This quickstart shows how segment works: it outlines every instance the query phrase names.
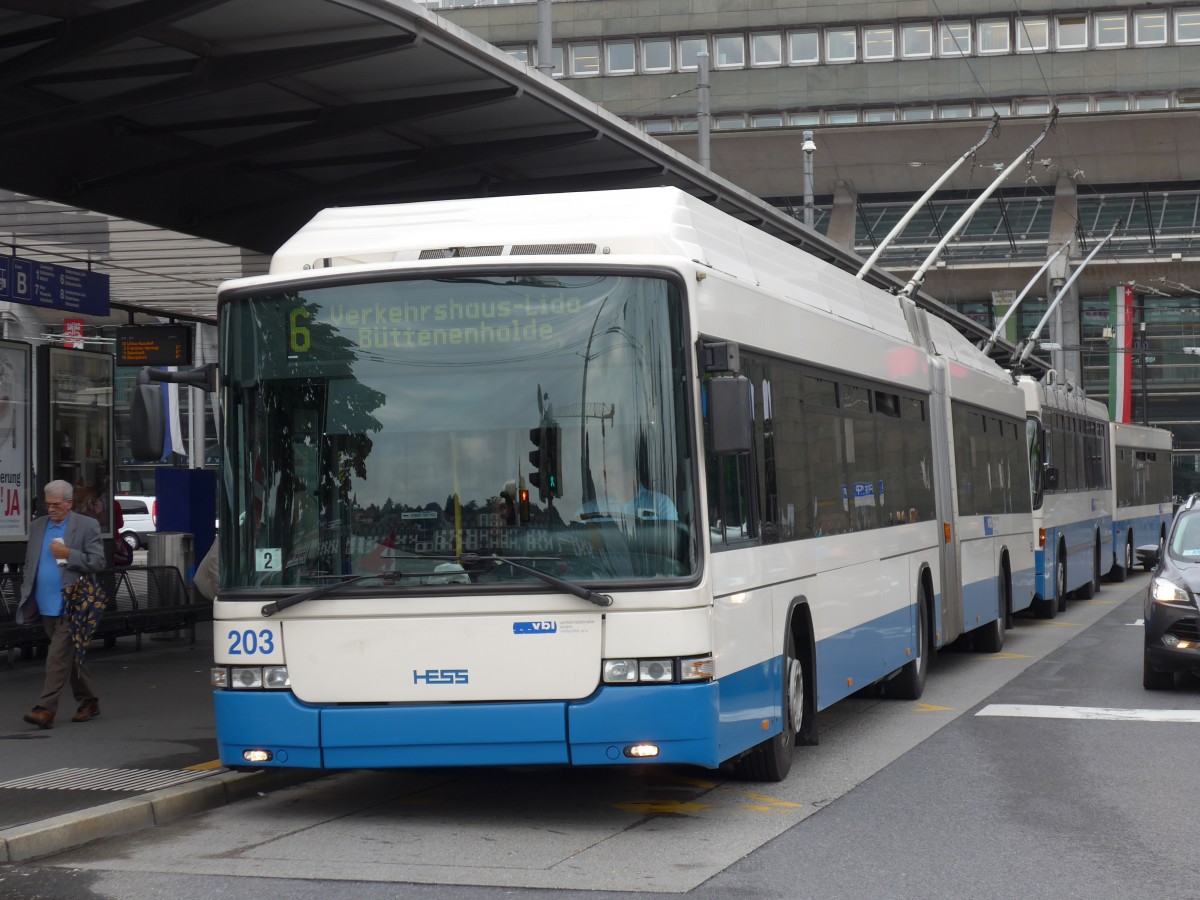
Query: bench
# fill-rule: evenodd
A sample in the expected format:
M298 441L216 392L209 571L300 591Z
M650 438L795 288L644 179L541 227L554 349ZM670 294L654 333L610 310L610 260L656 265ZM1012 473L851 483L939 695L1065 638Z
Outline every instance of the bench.
M136 637L136 646L140 650L142 634L188 629L190 641L194 644L196 623L212 619L212 605L186 585L180 572L173 566L134 565L101 570L95 577L109 598L93 639L104 641L107 646L112 646L118 637L132 635ZM19 600L21 579L18 573L0 571L0 651L6 651L10 666L17 652L28 655L47 643L41 622L19 626L14 619Z

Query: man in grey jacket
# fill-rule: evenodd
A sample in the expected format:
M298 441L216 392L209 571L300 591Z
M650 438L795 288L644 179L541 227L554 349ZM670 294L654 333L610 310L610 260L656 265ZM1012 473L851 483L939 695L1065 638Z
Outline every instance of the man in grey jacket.
M100 709L92 682L82 663L76 666L63 595L82 575L101 570L106 563L99 523L95 519L72 513L73 487L68 481L56 480L44 486L44 499L48 514L34 520L30 529L21 585L21 600L15 619L20 624L41 620L50 643L46 659L46 675L42 693L33 709L24 715L24 721L44 729L52 727L61 694L68 680L79 706L71 721L87 721L99 715Z

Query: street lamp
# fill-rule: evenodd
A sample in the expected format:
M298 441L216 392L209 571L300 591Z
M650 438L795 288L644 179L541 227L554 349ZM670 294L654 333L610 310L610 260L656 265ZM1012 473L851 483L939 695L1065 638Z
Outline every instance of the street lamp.
M802 135L803 139L802 147L803 157L804 226L811 228L814 226L813 168L813 157L816 147L811 130L805 130Z

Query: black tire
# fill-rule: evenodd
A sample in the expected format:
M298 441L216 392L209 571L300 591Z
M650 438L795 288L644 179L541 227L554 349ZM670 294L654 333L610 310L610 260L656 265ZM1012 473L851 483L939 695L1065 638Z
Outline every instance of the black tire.
M755 746L736 763L736 770L740 777L750 781L777 782L784 780L790 770L796 744L796 734L805 724L794 720L798 714L801 718L807 710L804 666L796 651L792 623L788 623L783 658L782 728L780 732Z
M1067 594L1066 585L1066 567L1065 548L1060 547L1056 563L1056 608L1057 612L1066 612L1066 607Z
M1143 669L1143 687L1147 690L1171 690L1174 686L1174 672L1161 672L1152 668L1147 657L1144 654Z
M1133 568L1133 554L1132 535L1127 535L1124 544L1123 556L1120 562L1118 562L1114 553L1114 564L1110 572L1110 577L1113 582L1120 583L1125 581Z
M1004 568L1001 567L998 578L998 618L990 623L975 630L972 634L972 647L976 652L991 653L996 653L1002 650L1005 638L1005 625L1007 618L1008 600L1010 589Z
M928 599L925 591L921 590L918 603L917 646L915 657L903 666L897 674L883 685L885 696L892 699L909 700L917 700L922 696L929 665L930 649L928 615Z
M138 550L141 546L141 542L136 532L128 531L121 533L121 539L129 546L131 550Z

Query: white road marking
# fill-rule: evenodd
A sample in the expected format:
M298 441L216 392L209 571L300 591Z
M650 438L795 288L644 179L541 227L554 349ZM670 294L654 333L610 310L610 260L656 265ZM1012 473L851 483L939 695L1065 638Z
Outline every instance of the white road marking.
M1175 722L1180 723L1200 723L1200 710L1140 709L1096 708L1085 707L993 704L977 712L977 716L1020 717L1087 720Z
M1145 623L1143 619L1139 619L1132 623L1127 623L1127 624L1139 627L1143 627Z

